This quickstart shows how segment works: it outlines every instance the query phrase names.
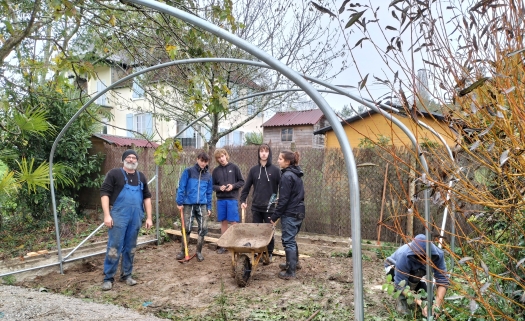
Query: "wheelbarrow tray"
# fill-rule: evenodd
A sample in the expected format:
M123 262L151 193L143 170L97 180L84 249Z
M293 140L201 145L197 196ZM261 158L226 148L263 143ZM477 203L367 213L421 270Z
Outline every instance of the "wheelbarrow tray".
M218 246L237 252L243 253L250 252L261 252L265 251L273 236L274 232L273 225L266 223L239 223L230 226L225 233L221 236L217 242Z

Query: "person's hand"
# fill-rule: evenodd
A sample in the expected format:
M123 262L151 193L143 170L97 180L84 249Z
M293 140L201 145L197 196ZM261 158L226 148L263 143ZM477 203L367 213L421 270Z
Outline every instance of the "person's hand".
M277 222L273 222L270 218L270 222L274 227L276 223Z
M428 305L426 306L422 309L422 315L425 317L429 316L428 315ZM439 313L434 313L433 315L434 319L437 319L439 317ZM439 308L435 305L433 305L433 308Z
M180 210L178 211L182 211L184 206L182 205L177 205L177 208Z
M220 191L225 191L227 189L227 185L223 185L220 187Z
M241 206L241 208L246 209L247 208L247 204L246 203L242 203Z
M153 226L152 219L146 219L146 221L145 225L147 229L151 228Z
M113 226L113 221L111 216L109 215L105 215L104 218L104 225L108 227L108 228L112 228Z
M233 185L231 184L227 184L226 187L226 191L231 191L233 189Z
M211 210L208 210L208 217L211 216L211 212L212 214Z

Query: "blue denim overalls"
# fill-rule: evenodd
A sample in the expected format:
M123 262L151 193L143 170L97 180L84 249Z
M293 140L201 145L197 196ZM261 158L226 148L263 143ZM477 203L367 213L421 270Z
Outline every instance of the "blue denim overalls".
M140 178L140 172L136 171L139 179L139 185L135 186L129 185L125 171L121 168L125 181L124 187L118 196L114 203L110 213L113 220L113 227L109 229L107 251L104 263L104 272L105 276L104 281L109 281L113 282L121 254L122 256L120 280L125 280L132 275L133 262L138 235L144 214L143 197L143 184Z

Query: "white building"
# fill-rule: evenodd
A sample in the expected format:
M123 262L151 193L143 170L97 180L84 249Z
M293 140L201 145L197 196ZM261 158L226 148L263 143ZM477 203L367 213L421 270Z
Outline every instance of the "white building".
M163 88L158 83L150 88L144 88L135 80L120 84L97 99L96 103L109 109L114 119L103 119L107 125L103 126L101 133L127 137L140 137L139 133L155 141L162 141L177 134L188 125L186 121L167 120L172 117L164 117L161 112L156 112L154 104L148 95L153 90L156 95L165 95L168 91L171 97L178 97L172 88ZM125 76L137 71L137 67L113 60L106 60L105 64L96 66L95 71L96 77L87 80L87 92L90 96L94 95ZM262 125L264 121L264 112L254 118L236 130L221 138L216 146L221 147L229 145L244 145L244 135L249 132L262 132ZM229 105L231 112L219 124L219 131L224 131L232 128L237 121L253 114L256 110L255 106L248 105L243 101ZM202 148L204 144L203 137L209 139L210 133L202 126L196 125L184 132L179 137L184 147ZM244 88L239 90L233 90L229 100L237 99L239 91L245 96L249 90ZM158 90L162 88L163 94Z

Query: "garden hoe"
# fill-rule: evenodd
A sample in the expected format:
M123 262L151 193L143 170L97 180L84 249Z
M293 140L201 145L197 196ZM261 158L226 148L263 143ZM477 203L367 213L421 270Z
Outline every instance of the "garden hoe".
M188 245L186 237L185 225L183 211L181 208L180 213L181 217L182 233L183 240L184 244L185 258L180 260L177 260L181 263L186 263L190 261L195 255L189 256L188 251Z

